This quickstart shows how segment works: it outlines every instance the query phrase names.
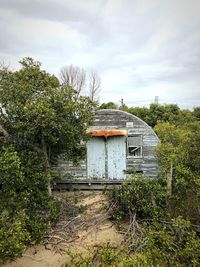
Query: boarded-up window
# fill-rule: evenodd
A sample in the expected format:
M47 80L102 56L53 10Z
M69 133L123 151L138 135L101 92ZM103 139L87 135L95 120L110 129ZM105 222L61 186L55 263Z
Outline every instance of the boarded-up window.
M128 151L128 155L134 157L142 157L142 135L135 135L131 136L128 136L127 143Z

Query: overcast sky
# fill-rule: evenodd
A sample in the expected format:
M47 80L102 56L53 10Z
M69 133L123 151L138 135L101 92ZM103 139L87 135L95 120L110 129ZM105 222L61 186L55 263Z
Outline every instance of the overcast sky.
M58 76L61 67L71 64L79 66L88 70L93 69L97 71L101 77L102 83L102 90L100 96L101 103L111 101L119 104L119 100L123 97L125 104L132 106L142 106L154 101L154 96L159 96L159 103L176 103L183 108L189 108L200 105L200 0L0 0L0 60L10 64L15 68L19 67L17 63L22 57L29 56L42 62L42 67L49 72Z

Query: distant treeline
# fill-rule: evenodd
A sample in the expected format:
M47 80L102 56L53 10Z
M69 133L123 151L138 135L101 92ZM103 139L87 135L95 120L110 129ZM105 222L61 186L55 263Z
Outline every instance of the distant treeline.
M152 127L153 127L159 122L168 122L173 124L180 125L184 123L191 122L196 120L200 121L200 106L196 107L195 106L192 112L188 109L180 109L180 107L176 104L156 104L152 103L149 107L129 107L124 105L123 107L119 107L113 102L107 102L109 103L104 103L99 106L100 109L121 109L134 115L140 118L146 122L146 123Z

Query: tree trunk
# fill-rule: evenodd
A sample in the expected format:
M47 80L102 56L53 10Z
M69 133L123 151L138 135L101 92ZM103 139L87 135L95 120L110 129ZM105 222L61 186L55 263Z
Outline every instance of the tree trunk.
M47 172L51 173L50 172L50 168L49 159L48 155L47 146L43 137L42 138L42 150L45 157L45 160ZM50 196L52 195L51 184L51 176L48 181L47 187L49 195Z
M173 164L172 159L170 163L170 168L169 172L167 176L167 191L169 196L173 195L172 194L172 187L173 173Z

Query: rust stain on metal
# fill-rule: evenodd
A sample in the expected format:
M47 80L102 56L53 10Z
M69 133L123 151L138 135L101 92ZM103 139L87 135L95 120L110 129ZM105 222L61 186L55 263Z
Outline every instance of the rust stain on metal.
M128 133L127 130L87 130L87 133L91 135L92 136L106 136L104 137L113 136L127 136Z

